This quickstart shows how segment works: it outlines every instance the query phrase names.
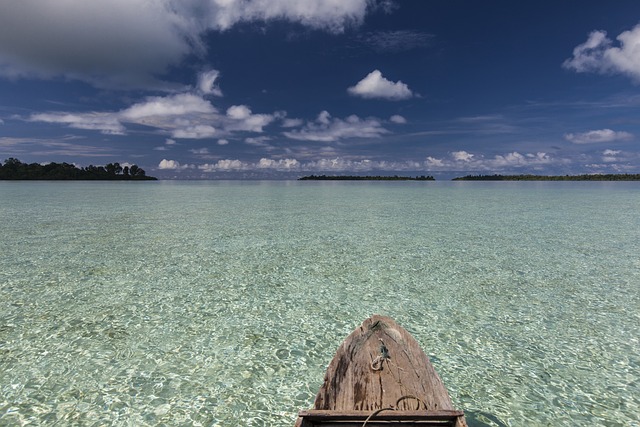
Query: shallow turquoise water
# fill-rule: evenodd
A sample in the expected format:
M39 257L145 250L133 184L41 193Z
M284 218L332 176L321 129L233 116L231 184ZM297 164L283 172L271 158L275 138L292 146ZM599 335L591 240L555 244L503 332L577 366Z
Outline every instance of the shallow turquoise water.
M423 346L447 386L456 406L466 411L470 426L573 425L640 426L640 188L637 183L317 182L193 182L95 183L0 182L0 425L116 425L291 426L298 410L310 407L326 367L340 342L371 313L389 314L410 331Z

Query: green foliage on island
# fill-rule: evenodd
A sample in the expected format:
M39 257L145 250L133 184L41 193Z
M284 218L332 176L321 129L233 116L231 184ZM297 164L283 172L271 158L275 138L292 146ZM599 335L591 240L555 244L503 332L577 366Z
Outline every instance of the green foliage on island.
M136 165L122 167L119 163L110 163L105 166L96 166L90 165L83 168L79 168L74 165L66 163L49 163L45 165L34 163L28 164L22 162L15 158L8 158L0 166L0 180L137 180L158 180L155 177L147 176L145 171Z
M594 174L572 175L551 176L537 175L500 175L497 174L493 175L469 175L462 177L453 178L454 181L458 180L469 181L636 181L640 180L640 174Z
M345 175L339 176L317 175L311 175L297 179L302 181L307 180L328 180L335 181L333 180L348 181L433 181L435 180L433 176L420 176L412 177L393 175L395 176L363 176Z

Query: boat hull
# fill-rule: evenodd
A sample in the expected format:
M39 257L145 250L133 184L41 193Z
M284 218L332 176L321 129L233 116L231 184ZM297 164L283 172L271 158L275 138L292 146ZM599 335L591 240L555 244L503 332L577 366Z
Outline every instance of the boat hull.
M364 321L362 325L350 334L340 347L329 365L322 385L316 397L313 410L301 412L296 425L301 427L325 425L332 419L332 425L362 425L364 421L371 427L375 421L404 419L407 425L449 425L459 427L466 426L463 412L455 410L445 386L422 349L411 334L389 317L374 315ZM341 416L343 424L335 424ZM424 424L430 420L436 424Z

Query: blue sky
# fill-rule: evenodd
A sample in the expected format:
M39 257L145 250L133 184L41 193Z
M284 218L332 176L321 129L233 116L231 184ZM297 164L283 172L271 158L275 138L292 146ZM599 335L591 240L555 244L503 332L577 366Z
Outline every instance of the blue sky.
M578 174L583 173L640 173L640 4L637 0L597 1L513 1L219 0L0 0L0 159L15 157L25 162L67 162L82 166L110 163L137 164L153 176L178 179L289 178L312 174L429 174L440 178L482 173Z

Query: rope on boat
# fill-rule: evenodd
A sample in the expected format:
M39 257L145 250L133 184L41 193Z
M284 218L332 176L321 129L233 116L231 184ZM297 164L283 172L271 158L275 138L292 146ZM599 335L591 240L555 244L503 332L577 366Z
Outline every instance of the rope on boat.
M383 368L383 363L385 359L380 355L379 355L372 361L370 366L373 371L381 371Z
M390 359L387 347L385 345L383 340L379 338L380 343L380 354L371 362L370 366L373 371L381 371L383 368L383 361Z
M393 406L378 409L370 414L363 423L361 427L365 427L370 420L381 413L381 412L386 411L398 410L398 405L404 400L409 399L413 399L417 401L418 405L416 409L420 409L420 404L422 404L426 410L427 406L423 400L415 396L411 395L404 395L399 398Z

